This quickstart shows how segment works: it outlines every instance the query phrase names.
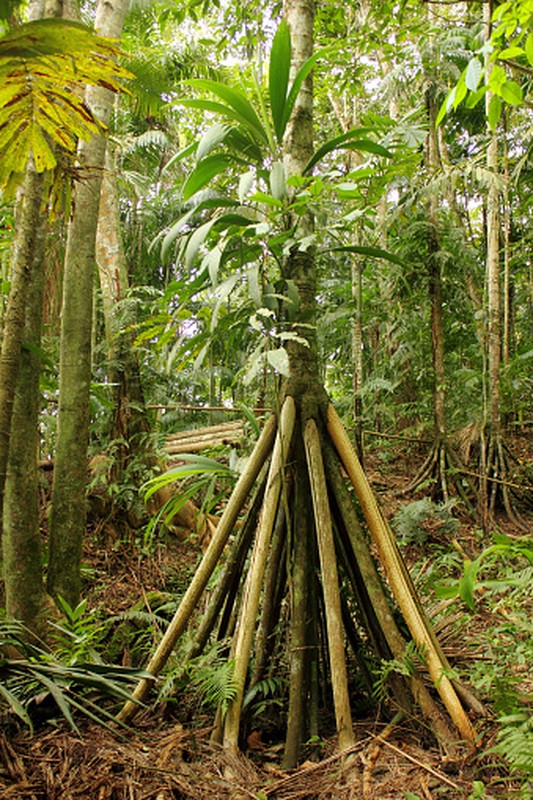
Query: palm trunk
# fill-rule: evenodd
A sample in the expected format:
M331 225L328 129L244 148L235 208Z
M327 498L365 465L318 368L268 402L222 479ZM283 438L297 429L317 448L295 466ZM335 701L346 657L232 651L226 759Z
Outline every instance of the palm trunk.
M8 618L21 620L27 628L44 640L47 636L48 602L44 591L39 514L39 480L37 463L39 446L38 418L40 405L40 349L44 278L43 263L45 248L46 218L41 215L35 224L32 277L26 301L25 324L22 336L24 346L21 356L11 426L11 437L4 503L4 532L6 611Z
M74 211L69 227L65 259L61 335L58 434L53 485L49 545L48 592L54 596L62 595L73 607L78 603L81 585L80 567L83 536L86 514L87 456L89 433L89 403L91 372L91 352L95 248L100 190L105 157L106 143L102 136L94 136L90 142L81 142L78 148L78 157L85 178L76 185ZM94 25L101 35L120 38L126 8L126 0L100 0ZM88 87L87 102L106 125L109 120L112 104L112 92L99 87Z
M4 327L0 360L0 528L3 517L3 501L9 453L11 428L16 389L21 357L21 344L25 327L27 298L33 275L34 269L39 266L34 259L39 232L39 221L42 209L43 197L43 175L36 172L32 164L28 164L24 182L20 191L16 219L15 240L11 276L11 287L4 319Z

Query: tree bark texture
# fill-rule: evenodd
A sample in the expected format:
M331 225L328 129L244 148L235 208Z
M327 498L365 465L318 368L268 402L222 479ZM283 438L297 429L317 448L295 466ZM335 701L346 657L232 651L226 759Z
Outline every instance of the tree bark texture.
M124 331L130 321L124 322L120 303L127 297L129 290L129 278L121 235L116 166L113 148L108 145L105 158L105 167L102 180L96 240L96 257L102 298L108 357L110 383L116 386L114 393L114 420L110 438L126 441L117 467L119 472L133 456L143 451L145 443L145 436L150 430L141 382L137 353L133 346L133 335Z
M39 234L39 220L42 212L44 175L36 172L33 166L29 163L19 196L16 217L15 239L11 275L11 284L7 307L4 317L4 326L0 359L0 524L3 518L3 500L9 453L12 418L26 316L26 302L34 269L37 265L34 259L34 255Z
M38 419L40 404L40 354L44 277L43 265L47 227L46 217L41 214L34 221L31 278L26 299L25 324L22 333L22 348L12 415L10 445L4 501L4 531L6 613L8 618L21 620L27 628L43 639L48 638L47 621L49 605L44 591L39 513L39 489L38 466L39 436Z
M62 595L73 607L78 603L81 584L80 570L83 535L86 515L87 456L89 433L89 409L95 246L102 172L105 161L106 142L104 136L95 136L88 142L80 142L78 149L80 177L75 189L74 210L68 231L65 261L61 330L58 435L54 474L49 546L48 591L53 596ZM99 34L120 39L127 4L125 0L100 0L94 26ZM110 118L113 94L109 90L98 87L88 87L86 97L88 103L102 123L107 124Z

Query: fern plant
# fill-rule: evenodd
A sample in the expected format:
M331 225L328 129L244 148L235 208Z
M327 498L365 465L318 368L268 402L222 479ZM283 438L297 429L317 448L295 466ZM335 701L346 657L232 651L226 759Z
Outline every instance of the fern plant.
M495 752L504 757L513 768L533 778L533 716L524 710L513 714L500 717L499 722L501 727L497 736L497 744L488 752Z
M185 642L168 669L159 685L158 697L159 701L171 701L174 695L187 695L212 709L219 709L224 716L236 693L237 688L234 678L234 661L227 658L227 651L228 643L224 640L217 642L194 659L186 657L190 646Z
M392 520L393 528L400 538L400 544L413 544L417 545L424 544L429 537L431 528L434 536L446 536L454 532L460 524L451 513L456 501L452 500L439 504L434 503L428 497L423 499L410 503L400 508Z

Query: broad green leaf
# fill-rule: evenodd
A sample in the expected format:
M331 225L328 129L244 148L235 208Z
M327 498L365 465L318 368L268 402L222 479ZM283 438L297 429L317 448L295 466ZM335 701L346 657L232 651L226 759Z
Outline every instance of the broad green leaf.
M188 84L205 91L211 92L226 104L223 108L232 110L238 119L254 133L254 135L268 144L268 137L255 110L243 93L233 88L221 83L215 81L204 79L195 79L188 81Z
M488 86L491 91L497 94L500 94L501 88L507 81L507 76L504 69L500 66L496 64L491 68L488 82Z
M217 123L207 130L200 140L196 154L196 159L198 163L200 161L206 156L217 146L224 140L229 130L227 126L219 123Z
M456 110L466 96L468 91L466 84L465 77L465 72L463 72L454 90L453 103L453 109Z
M527 37L525 44L525 51L527 59L530 65L533 66L533 32L530 32Z
M271 112L277 139L281 145L286 125L285 103L286 105L290 70L291 50L290 32L286 22L282 20L275 35L272 46L269 65L269 88Z
M354 149L360 151L369 152L381 156L391 158L392 154L388 149L370 139L365 138L361 138L361 134L368 130L354 129L331 139L319 148L313 155L305 167L304 174L310 172L317 163L329 153L341 149Z
M511 8L512 4L511 0L507 0L498 6L497 6L492 15L492 21L494 22L499 21L502 16Z
M503 60L511 59L519 57L523 55L525 51L522 47L515 45L509 47L504 49L498 53L498 59Z
M501 116L502 106L502 102L501 98L497 94L493 94L491 98L489 103L489 107L487 116L489 124L492 130L496 130L499 121Z
M435 124L437 128L441 123L446 115L451 109L453 104L453 100L455 95L455 86L447 95L442 103L436 118Z
M282 201L274 197L263 192L256 192L249 198L251 202L256 202L263 203L270 206L278 208L283 208L283 204Z
M188 177L182 189L182 196L183 200L187 200L208 184L215 177L226 170L235 161L228 154L215 154L206 157L198 163Z
M501 96L504 101L512 105L521 105L523 102L523 94L521 86L513 80L510 80L501 86Z
M405 266L404 262L397 256L384 249L370 246L348 245L350 246L344 246L333 248L334 251L347 252L382 259L401 266Z
M267 351L266 356L269 363L276 371L285 377L290 377L290 369L289 358L286 350L282 347L276 349Z
M239 201L243 203L248 193L253 185L255 178L255 172L252 170L250 170L240 176L239 181L238 191Z
M272 195L276 200L282 201L286 196L286 185L285 172L283 164L281 161L275 161L272 166L270 173L270 187Z
M463 575L459 582L459 594L461 598L468 606L473 611L475 607L474 600L474 592L479 566L479 560L465 562Z
M191 235L187 244L185 252L185 266L189 270L197 255L199 250L212 228L216 221L216 217L214 217L197 228Z
M469 61L466 69L465 80L466 87L472 92L476 91L483 71L483 67L480 61L476 56Z
M487 91L488 87L483 85L476 91L470 93L466 99L465 104L466 108L470 109L475 107L485 95Z

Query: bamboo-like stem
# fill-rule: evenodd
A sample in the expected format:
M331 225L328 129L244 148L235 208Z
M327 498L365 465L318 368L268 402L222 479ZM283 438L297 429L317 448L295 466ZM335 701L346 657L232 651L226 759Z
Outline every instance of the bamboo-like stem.
M362 584L361 591L366 595L359 601L367 619L371 634L377 646L378 655L383 658L390 658L389 653L400 662L404 657L406 642L398 628L390 608L377 570L351 500L338 469L338 461L331 448L326 447L325 452L328 474L337 508L354 556L355 563L360 575ZM429 722L437 739L449 752L453 747L455 737L423 681L418 675L412 674L407 680L413 699ZM409 717L411 711L401 681L394 678L390 684L399 705ZM383 652L382 636L389 652ZM380 629L376 633L372 626L377 624Z
M222 574L217 582L207 609L198 628L191 646L189 657L194 658L202 651L214 627L221 610L228 597L233 602L236 592L235 588L240 579L245 559L249 549L252 543L258 516L263 499L266 480L266 472L265 470L263 480L258 487L243 524L231 546Z
M334 702L339 748L343 750L353 745L355 741L351 716L340 597L336 556L325 474L321 450L320 438L315 421L311 418L307 421L304 431L304 440L311 488L325 603L326 623Z
M271 450L276 430L276 420L273 415L267 422L243 472L238 480L217 527L215 533L189 586L172 620L146 669L155 678L164 666L196 607L198 601L216 566L246 499L261 469ZM140 681L133 693L132 700L127 701L117 716L118 721L125 722L133 716L148 693L153 681L147 678Z
M281 413L279 427L273 451L262 510L242 602L233 656L235 661L234 678L236 689L235 696L229 706L225 720L223 742L225 750L237 755L241 712L244 690L263 579L266 566L270 539L275 520L282 485L284 468L292 436L295 419L295 404L293 398L289 396L285 399Z
M392 590L415 643L425 657L431 678L451 718L464 740L475 747L476 733L462 706L454 688L446 673L449 665L445 662L430 625L421 611L418 599L393 535L380 510L348 436L332 404L328 408L328 428L338 453L355 490L374 542L378 550Z
M255 646L255 659L253 673L250 682L252 686L262 679L272 648L271 639L272 631L278 620L280 614L281 594L285 585L285 569L282 561L286 539L286 528L287 524L285 510L280 502L278 514L273 534L270 554L266 571L261 616L257 632Z
M305 474L298 473L296 477L295 498L293 521L293 539L294 545L291 574L289 579L290 591L290 609L291 629L289 661L290 665L289 698L286 738L282 769L291 769L296 766L301 744L305 715L306 657L305 659L307 639L306 633L308 592L307 587L308 563L307 554L308 546L309 510L308 505L309 487ZM302 460L305 455L301 452Z

